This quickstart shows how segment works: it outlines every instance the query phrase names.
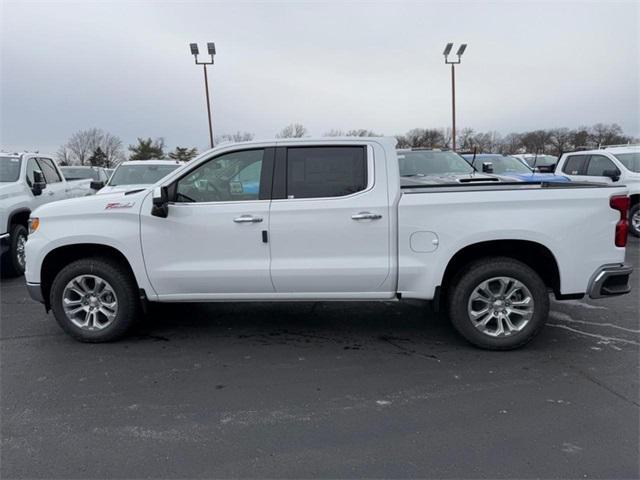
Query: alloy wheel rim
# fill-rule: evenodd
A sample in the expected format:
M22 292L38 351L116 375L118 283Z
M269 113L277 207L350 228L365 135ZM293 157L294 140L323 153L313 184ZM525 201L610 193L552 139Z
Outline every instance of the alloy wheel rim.
M95 331L104 329L113 323L117 314L118 302L114 289L105 279L95 275L79 275L72 279L64 288L62 301L64 310L67 317L74 325L84 330Z
M26 259L25 248L27 239L26 235L22 234L18 238L16 244L16 257L19 264L21 268L24 268L26 264Z
M632 217L631 222L633 227L635 231L640 232L640 209L636 211Z
M474 327L484 334L493 338L506 337L522 331L530 321L534 312L534 299L529 289L520 281L511 277L501 276L491 278L483 281L475 287L469 298L468 305L468 315Z

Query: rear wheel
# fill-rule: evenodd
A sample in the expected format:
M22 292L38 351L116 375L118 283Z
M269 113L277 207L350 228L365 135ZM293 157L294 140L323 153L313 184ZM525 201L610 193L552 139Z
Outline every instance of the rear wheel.
M3 255L2 262L3 271L9 276L20 276L24 274L26 264L25 251L25 247L27 239L27 230L25 226L19 224L15 224L10 227L9 247L8 251Z
M533 339L546 322L549 309L549 297L545 284L537 273L525 264L514 259L503 257L483 259L471 264L467 269L455 278L448 298L450 318L455 328L469 341L478 347L494 350L505 350L517 348L524 345Z
M637 203L630 208L629 215L630 233L637 237L640 237L640 203Z
M98 258L90 258L73 262L62 269L56 276L53 282L50 294L51 306L57 321L63 330L76 339L85 342L105 342L115 340L125 335L134 323L138 315L139 301L136 294L137 290L135 282L128 270L118 263L108 259Z

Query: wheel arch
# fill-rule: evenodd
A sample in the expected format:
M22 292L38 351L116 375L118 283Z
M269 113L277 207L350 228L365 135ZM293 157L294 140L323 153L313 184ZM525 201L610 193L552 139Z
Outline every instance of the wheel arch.
M557 297L561 296L560 288L561 282L558 263L552 252L545 246L538 242L527 240L492 240L475 243L464 247L454 254L447 265L443 275L439 290L441 294L445 293L452 280L466 265L478 259L497 256L513 258L522 262L539 274L545 284Z
M10 231L11 225L15 224L19 224L28 227L28 223L29 217L31 213L31 210L27 208L21 208L14 211L9 215L7 220L6 231Z
M40 277L42 293L45 301L46 308L50 309L49 299L51 286L56 275L63 267L76 260L94 257L107 258L116 261L125 267L138 288L139 288L139 282L130 263L122 252L113 246L96 243L80 243L57 247L46 254L41 265Z

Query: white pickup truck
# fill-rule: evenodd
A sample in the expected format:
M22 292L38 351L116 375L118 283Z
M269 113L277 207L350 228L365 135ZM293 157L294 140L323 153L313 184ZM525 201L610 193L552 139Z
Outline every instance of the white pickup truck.
M549 311L549 291L558 299L593 298L628 293L631 268L624 264L628 200L626 187L576 183L548 184L467 182L402 185L394 138L339 139L281 139L225 145L206 152L150 187L42 206L32 214L27 245L26 285L32 297L44 303L65 331L80 341L98 342L116 339L127 331L147 302L398 300L403 299L428 299L445 308L458 331L473 344L488 349L511 349L526 344L543 327Z
M630 225L630 232L640 238L640 145L621 145L600 148L595 150L586 150L564 153L557 165L556 172L563 174L575 181L590 181L624 185L628 188L630 199L629 219Z
M93 193L90 187L90 180L67 181L54 160L49 156L36 153L28 153L14 154L0 153L0 236L3 274L20 275L24 272L25 264L24 248L27 237L27 226L29 216L34 209L42 204L74 197L89 195Z

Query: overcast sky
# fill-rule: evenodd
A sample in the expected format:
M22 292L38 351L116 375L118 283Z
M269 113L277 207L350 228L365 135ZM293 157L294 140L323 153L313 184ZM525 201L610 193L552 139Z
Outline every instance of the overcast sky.
M640 2L376 2L278 2L78 1L0 1L1 148L54 151L76 130L97 126L121 137L127 145L139 137L165 137L168 145L207 147L208 138L202 67L195 67L187 43L215 41L218 53L215 66L209 70L213 97L214 133L219 134L241 130L255 133L259 137L271 137L289 122L303 123L314 136L335 129L365 128L391 135L417 127L447 127L451 122L450 71L440 55L447 41L470 44L457 70L458 127L508 132L560 126L573 126L618 122L628 134L640 135L640 93Z

